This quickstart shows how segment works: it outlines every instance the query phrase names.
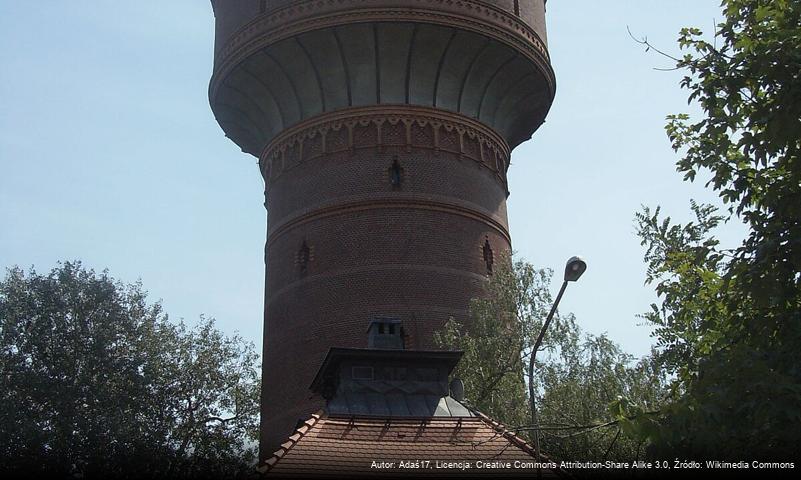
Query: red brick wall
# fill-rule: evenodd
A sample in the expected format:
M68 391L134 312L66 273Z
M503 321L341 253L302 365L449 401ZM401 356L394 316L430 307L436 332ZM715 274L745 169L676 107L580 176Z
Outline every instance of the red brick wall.
M262 444L275 446L287 436L299 417L305 418L321 404L310 398L309 385L329 346L367 347L367 324L376 315L401 317L410 349L433 349L432 335L451 315L464 320L470 299L480 295L488 272L482 248L488 240L496 258L510 246L507 232L505 170L509 160L504 145L491 133L455 115L432 119L430 109L409 108L407 114L389 118L372 111L356 110L314 120L276 139L261 158L267 185L268 206L262 416ZM402 170L400 187L391 185L389 170L396 157ZM308 261L302 266L303 244L308 248Z

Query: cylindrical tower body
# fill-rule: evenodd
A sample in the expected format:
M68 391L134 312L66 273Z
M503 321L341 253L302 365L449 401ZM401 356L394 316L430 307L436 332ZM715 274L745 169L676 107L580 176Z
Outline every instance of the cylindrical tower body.
M308 395L308 386L329 347L367 347L367 324L378 315L401 318L408 349L433 349L432 333L452 316L464 320L470 299L479 295L499 253L510 249L505 200L508 194L506 176L511 149L528 138L544 119L554 96L554 79L545 47L544 0L212 0L216 19L215 67L210 87L210 102L223 131L246 152L256 156L265 182L268 214L261 425L261 455L269 455L301 419L322 405Z

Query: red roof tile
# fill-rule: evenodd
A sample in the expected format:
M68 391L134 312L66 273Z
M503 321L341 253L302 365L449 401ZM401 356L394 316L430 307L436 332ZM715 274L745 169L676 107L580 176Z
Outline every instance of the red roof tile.
M484 415L476 412L477 416L460 418L446 417L413 418L331 417L320 411L304 423L259 470L270 478L283 477L398 476L460 476L481 474L511 476L530 476L537 471L533 448L524 441ZM542 472L543 477L562 476L563 472L546 468Z

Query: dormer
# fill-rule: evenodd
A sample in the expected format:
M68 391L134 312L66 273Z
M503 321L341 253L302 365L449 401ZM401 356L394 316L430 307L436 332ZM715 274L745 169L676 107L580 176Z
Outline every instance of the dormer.
M378 317L371 321L368 328L368 348L375 349L395 349L404 350L403 330L401 320L397 318L387 317Z

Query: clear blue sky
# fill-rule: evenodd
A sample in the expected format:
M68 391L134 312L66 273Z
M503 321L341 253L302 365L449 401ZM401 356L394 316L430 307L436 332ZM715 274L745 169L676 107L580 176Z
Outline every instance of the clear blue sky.
M207 83L212 69L213 15L208 0L46 0L38 1L0 0L0 266L33 266L47 273L59 260L79 259L97 271L107 267L113 276L127 282L141 278L153 301L161 298L169 315L192 322L202 313L216 317L223 331L238 331L261 347L261 335L266 217L256 159L243 154L223 135L207 104ZM663 128L666 114L695 111L686 104L687 93L679 89L680 73L654 71L671 63L637 44L627 34L626 27L667 51L677 52L676 39L681 26L698 26L708 33L721 17L716 0L612 0L604 2L548 1L549 45L558 85L556 100L545 125L513 153L510 180L509 216L514 249L538 267L561 269L569 256L582 253L590 266L584 277L567 291L561 309L575 312L581 325L593 333L606 332L632 354L642 355L651 347L650 330L637 317L655 298L652 288L643 286L645 268L633 218L640 205L660 205L676 219L689 219L688 199L716 202L716 197L698 185L683 184ZM739 241L743 228L729 224L721 234L728 243Z

